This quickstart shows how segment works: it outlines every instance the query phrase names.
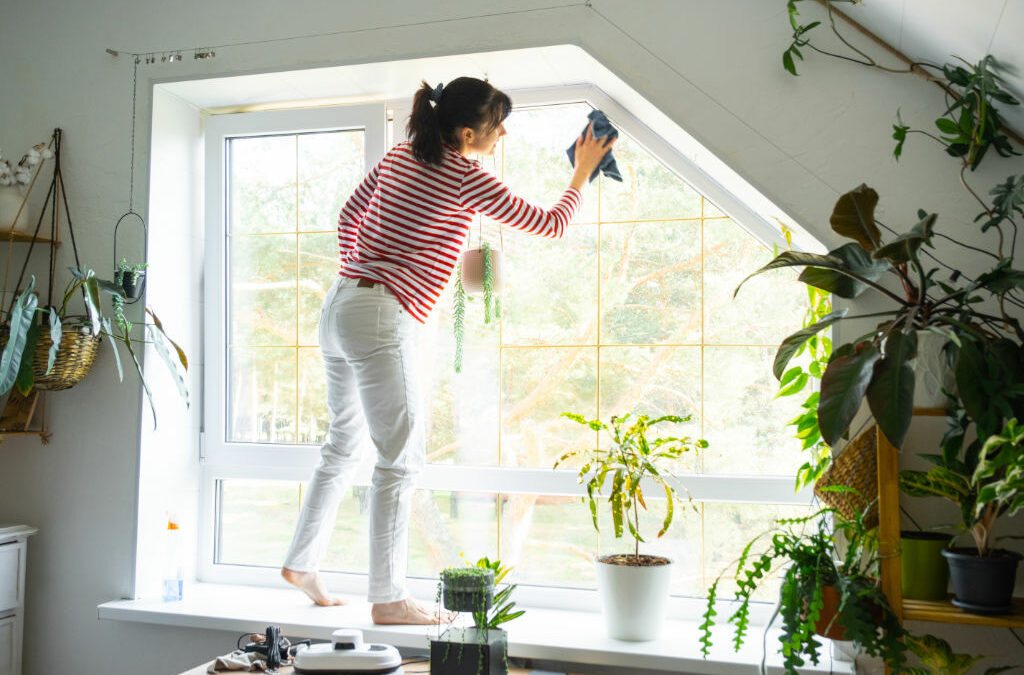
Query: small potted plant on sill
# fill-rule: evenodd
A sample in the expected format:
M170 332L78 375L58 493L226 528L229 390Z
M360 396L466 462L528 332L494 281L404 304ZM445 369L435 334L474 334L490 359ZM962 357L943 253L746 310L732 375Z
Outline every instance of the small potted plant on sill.
M500 626L521 616L525 611L516 609L511 597L517 587L512 583L496 591L496 584L500 584L512 569L501 565L499 560L492 561L486 557L481 559L473 566L442 570L438 591L438 600L447 610L472 614L473 627L452 625L432 639L430 645L431 672L440 675L508 675L507 634Z
M630 414L612 418L608 424L571 413L562 413L565 417L594 430L607 432L611 440L611 447L574 451L565 454L556 461L554 468L571 458L580 458L579 482L586 485L587 495L584 499L589 506L594 528L599 531L598 518L599 499L606 497L611 510L614 538L621 538L627 529L634 542L632 553L601 556L596 560L597 582L608 634L611 638L633 641L649 641L657 638L662 626L666 601L668 597L672 561L666 557L639 553L639 545L645 541L640 531L640 510L648 510L644 495L645 482L649 481L665 493L666 513L658 537L662 537L673 523L677 490L668 480L668 462L677 460L685 454L709 447L706 440L670 436L648 439L649 430L660 424L688 422L691 416L666 415L652 419L646 415L640 415L629 425ZM606 483L610 483L608 494L604 495Z
M755 591L767 580L774 566L781 568L782 575L778 602L766 631L778 616L782 620L781 651L786 674L796 675L808 658L816 666L819 662L820 637L853 641L858 648L870 656L882 657L890 667L899 670L905 663L904 630L878 584L877 531L865 528L864 521L870 505L854 519L848 519L833 508L825 508L807 517L777 520L775 528L752 539L743 550L736 567L736 609L727 621L735 626L734 648L738 651L745 641L749 627L751 599ZM712 645L711 630L715 622L718 587L725 575L724 570L710 587L700 635L704 657L708 657ZM759 552L753 547L765 539L770 543Z
M136 300L141 296L144 287L145 273L148 263L129 264L126 258L121 258L117 263L114 275L114 283L118 285L122 288L124 299L129 300Z

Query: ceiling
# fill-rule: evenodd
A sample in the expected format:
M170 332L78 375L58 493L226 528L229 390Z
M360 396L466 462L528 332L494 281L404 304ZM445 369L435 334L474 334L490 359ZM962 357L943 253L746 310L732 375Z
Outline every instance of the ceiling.
M841 10L868 30L911 59L942 64L960 57L970 62L978 62L986 53L995 56L1005 69L1002 74L1007 88L1020 100L1024 101L1024 3L1020 0L862 0L854 5L838 5ZM1007 125L1020 135L1024 135L1024 106L1000 107Z

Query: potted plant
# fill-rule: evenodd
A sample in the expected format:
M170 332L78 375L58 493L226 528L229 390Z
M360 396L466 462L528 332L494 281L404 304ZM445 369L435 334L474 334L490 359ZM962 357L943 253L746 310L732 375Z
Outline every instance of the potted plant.
M918 636L907 634L905 638L905 642L912 653L918 657L922 665L918 667L907 668L905 672L911 675L967 675L983 657L960 653L954 653L949 643L942 639L929 634ZM1015 666L998 666L987 668L982 675L993 675L1013 669Z
M639 544L645 541L640 530L640 511L648 508L644 497L645 483L649 481L663 492L666 499L665 516L657 537L663 536L673 522L675 502L679 499L675 487L667 481L669 462L679 459L684 453L708 447L707 440L670 436L648 439L648 431L659 424L688 422L691 416L666 415L652 419L647 415L640 415L629 425L630 414L612 417L609 424L564 412L562 416L595 430L608 432L611 442L610 447L572 451L561 456L554 464L554 469L571 458L582 460L578 481L586 486L586 497L595 530L599 531L598 518L599 499L606 498L611 511L614 538L621 538L627 529L634 542L633 552L601 556L596 561L597 583L609 637L633 641L656 640L661 629L670 580L672 560L660 556L639 553ZM605 495L606 483L610 483L610 488Z
M898 448L903 443L915 405L915 387L918 380L912 367L930 333L938 338L936 358L957 364L939 387L940 394L949 394L955 378L956 389L978 390L978 368L1009 361L1007 376L1018 372L1019 342L1024 335L1017 321L1004 313L998 316L987 313L979 304L987 300L1005 301L1024 279L1024 274L1011 268L1012 258L998 255L992 269L970 281L956 285L937 279L937 268L926 268L922 258L922 247L931 245L936 215L919 212L920 221L904 233L886 241L874 216L879 194L864 184L839 197L829 221L834 232L854 240L824 255L786 250L746 279L774 268L803 267L798 280L846 299L856 298L869 289L886 298L892 306L879 312L850 316L846 308L835 310L821 320L788 336L780 345L772 368L777 378L782 378L793 355L810 337L840 321L869 318L880 320L870 331L835 347L822 377L817 409L819 426L825 442L833 446L846 431L864 398L885 436ZM986 345L1008 343L1017 349L998 348L973 358ZM898 294L881 282L885 275L895 280L902 292Z
M461 263L457 268L453 301L453 330L456 346L455 350L454 367L457 373L461 372L464 352L465 322L466 302L478 294L482 294L484 307L484 323L489 324L492 317L501 318L500 292L501 288L501 261L500 252L493 250L488 242L483 242L480 248L465 251Z
M512 569L501 565L500 559L492 561L486 557L479 560L475 566L447 569L442 571L438 589L438 598L447 610L470 613L473 621L473 627L451 625L431 640L430 651L431 672L441 675L508 675L507 634L499 626L521 616L525 611L515 609L516 603L510 599L516 588L514 584L506 585L495 593L495 585L501 583Z
M109 337L119 378L123 381L123 369L118 343L124 346L139 376L152 408L152 395L143 374L137 351L140 344L152 343L173 376L183 398L188 402L188 393L183 373L187 370L188 362L183 350L167 335L160 320L149 307L145 311L152 321L135 325L125 317L123 311L123 288L111 281L97 278L92 270L70 269L72 277L65 290L61 304L57 306L40 307L33 277L26 288L19 293L3 322L7 329L0 365L0 394L6 393L15 383L24 395L34 388L61 389L73 386L89 371L102 335ZM85 315L69 314L70 301L79 293L84 301ZM101 292L111 297L111 311L105 315L101 301ZM67 368L68 374L55 379L54 372L64 369L61 359L72 359Z
M124 299L129 300L136 300L141 296L144 286L145 270L148 266L148 263L127 264L127 258L121 258L116 264L114 276L114 283L122 287Z
M793 674L809 659L814 665L819 663L820 636L838 640L851 640L867 655L882 657L889 666L898 669L905 663L904 630L877 582L879 557L876 531L865 528L864 521L870 506L850 520L834 509L826 508L806 517L776 520L775 528L752 539L743 550L736 567L736 609L727 621L735 626L734 648L738 651L744 642L749 628L750 603L754 592L768 579L773 567L781 568L782 575L778 602L768 627L780 616L782 622L781 651L786 672ZM700 638L705 659L710 653L718 588L724 576L723 571L710 587ZM759 552L753 547L764 540L769 543Z

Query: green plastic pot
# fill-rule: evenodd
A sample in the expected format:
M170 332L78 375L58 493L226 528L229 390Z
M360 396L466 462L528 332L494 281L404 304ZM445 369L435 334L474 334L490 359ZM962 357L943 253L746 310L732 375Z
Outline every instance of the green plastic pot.
M950 536L940 533L931 532L905 531L901 534L901 570L903 598L919 600L944 600L947 596L947 589L949 578L949 567L941 552L950 544Z

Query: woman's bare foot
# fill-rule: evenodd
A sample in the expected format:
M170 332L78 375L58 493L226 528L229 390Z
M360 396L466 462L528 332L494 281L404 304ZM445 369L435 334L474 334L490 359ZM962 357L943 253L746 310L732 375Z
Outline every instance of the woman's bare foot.
M444 610L436 611L422 605L413 598L409 597L395 602L385 603L374 603L371 610L371 617L374 624L401 625L425 625L441 623L449 623L455 619L455 613Z
M340 598L329 594L322 582L317 572L301 572L287 568L282 568L281 575L284 579L304 592L316 604L320 606L328 606L343 605L347 603Z

